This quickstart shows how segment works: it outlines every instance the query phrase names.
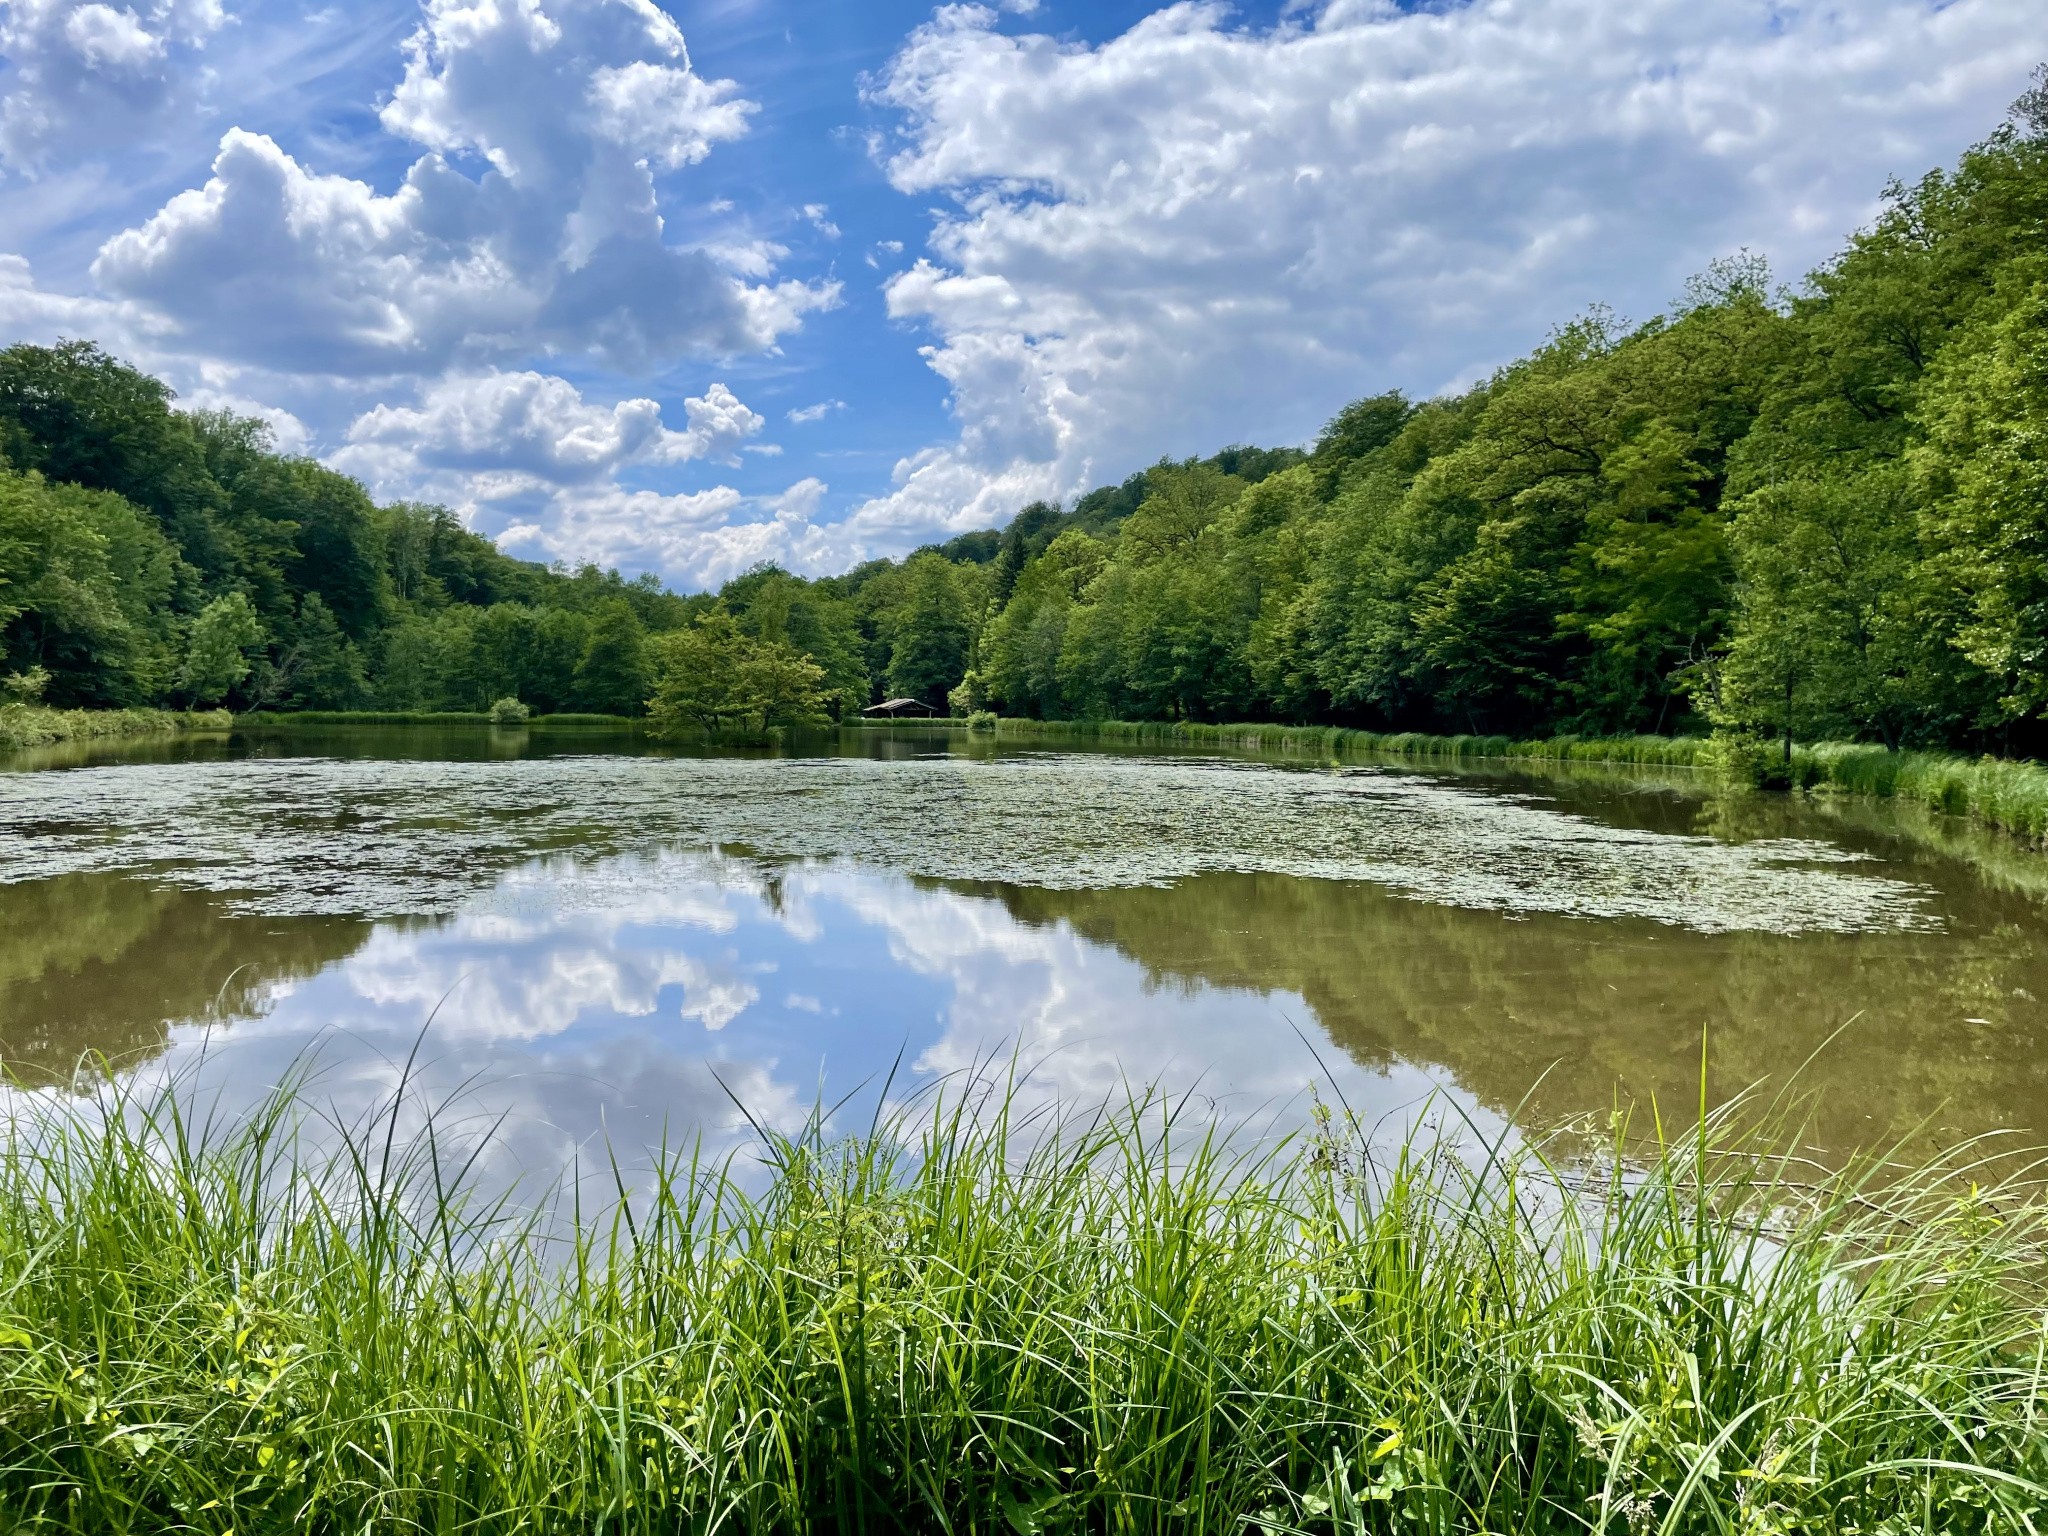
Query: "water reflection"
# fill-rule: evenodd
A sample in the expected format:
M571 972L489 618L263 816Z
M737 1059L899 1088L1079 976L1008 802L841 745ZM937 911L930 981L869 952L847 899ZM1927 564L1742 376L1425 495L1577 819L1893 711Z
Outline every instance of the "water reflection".
M1629 1100L1684 1111L1696 1101L1704 1033L1710 1092L1717 1100L1760 1084L1801 1094L1816 1143L1839 1152L1915 1126L1936 1142L2008 1128L2048 1135L2048 947L2032 904L1977 895L1942 931L1868 935L1697 934L1635 919L1592 924L1551 914L1478 914L1404 901L1370 885L1219 873L1184 882L1170 891L1071 892L1006 888L988 892L1023 922L1060 925L1139 960L1161 981L1297 993L1332 1039L1360 1063L1428 1062L1493 1110L1548 1124Z
M166 745L140 761L0 778L0 1054L19 1075L64 1071L87 1049L125 1060L144 1082L195 1072L244 1103L315 1054L324 1089L345 1112L388 1094L428 1020L416 1087L484 1123L503 1117L502 1167L549 1169L604 1130L624 1145L703 1132L730 1146L754 1117L785 1128L856 1087L841 1120L858 1125L900 1056L899 1092L1017 1048L1041 1101L1091 1102L1137 1081L1211 1097L1226 1120L1293 1105L1318 1070L1304 1034L1365 1113L1392 1111L1443 1085L1478 1115L1558 1119L1633 1097L1690 1105L1705 1031L1714 1093L1799 1077L1816 1095L1815 1139L1839 1151L1921 1121L1936 1138L2003 1127L2048 1135L2048 860L1883 808L1707 796L1596 775L1545 779L945 746L928 737L858 738L835 757L592 755L592 742L484 738L406 748L366 732L311 754L307 738Z
M186 1021L226 1022L263 1012L278 984L313 975L359 948L373 925L361 919L280 917L237 912L218 897L152 881L81 874L0 886L0 1058L11 1071L36 1078L69 1074L88 1053L122 1065L161 1050L171 1025Z
M1094 1104L1140 1087L1198 1097L1205 1117L1267 1129L1299 1124L1318 1062L1287 1022L1312 1020L1302 998L1278 991L1190 982L1162 990L1145 966L1060 924L1021 923L998 901L843 864L775 868L732 857L668 854L587 862L560 858L524 866L454 916L430 924L378 924L356 952L314 976L271 982L262 1012L227 1029L182 1024L136 1079L143 1086L175 1080L192 1096L233 1113L294 1072L311 1072L322 1104L343 1124L371 1113L407 1073L415 1108L450 1105L457 1127L494 1129L482 1172L489 1183L560 1167L600 1139L623 1151L702 1140L713 1155L751 1139L751 1123L794 1131L819 1103L836 1106L835 1129L867 1125L886 1084L899 1102L922 1085L1016 1060L1020 1109ZM1438 1084L1428 1073L1394 1062L1362 1066L1338 1054L1331 1085L1363 1113L1401 1125Z

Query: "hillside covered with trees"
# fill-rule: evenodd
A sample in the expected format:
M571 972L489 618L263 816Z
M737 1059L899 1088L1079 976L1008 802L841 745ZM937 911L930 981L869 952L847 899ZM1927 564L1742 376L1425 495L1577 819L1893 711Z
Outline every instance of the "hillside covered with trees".
M176 409L166 388L83 343L0 352L0 671L46 670L51 703L471 710L510 693L539 710L639 711L651 691L650 638L708 622L707 656L762 641L808 656L833 715L889 694L1044 718L1272 719L1450 731L1599 734L1730 729L2040 754L2048 738L2048 85L1954 168L1888 189L1882 215L1793 293L1747 257L1715 265L1666 314L1636 325L1598 309L1560 328L1545 346L1465 392L1421 402L1386 393L1347 406L1308 449L1240 449L1156 467L1062 507L1028 506L1006 527L815 581L766 567L692 598L588 567L572 573L511 560L435 506L377 506L352 480L273 450L259 423Z

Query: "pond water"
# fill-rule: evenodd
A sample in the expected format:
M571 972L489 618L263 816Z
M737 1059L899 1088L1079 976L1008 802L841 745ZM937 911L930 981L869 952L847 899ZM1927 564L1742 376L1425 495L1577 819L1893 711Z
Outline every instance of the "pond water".
M939 731L850 732L780 754L659 752L632 736L353 728L274 731L17 758L0 777L0 1053L20 1084L62 1084L87 1052L136 1083L203 1082L238 1103L301 1071L342 1114L376 1105L409 1070L414 1095L496 1128L491 1156L512 1172L558 1167L580 1147L743 1142L754 1123L794 1129L815 1111L857 1129L878 1100L978 1069L1023 1072L1026 1099L1080 1105L1153 1085L1227 1121L1298 1122L1311 1086L1398 1126L1427 1102L1482 1127L1555 1122L1627 1102L1695 1103L1704 1030L1712 1094L1760 1084L1810 1093L1813 1144L1835 1154L1899 1131L1942 1142L1993 1129L2048 1135L2048 859L1898 810L1705 795L1686 781L1438 772L1412 766L998 744Z

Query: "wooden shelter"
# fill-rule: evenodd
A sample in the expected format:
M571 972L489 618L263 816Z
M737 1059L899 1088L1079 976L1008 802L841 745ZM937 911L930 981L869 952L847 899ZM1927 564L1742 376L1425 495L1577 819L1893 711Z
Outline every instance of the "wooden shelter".
M931 717L938 713L936 709L920 700L906 697L901 697L886 700L863 710L863 715L896 718L908 715Z

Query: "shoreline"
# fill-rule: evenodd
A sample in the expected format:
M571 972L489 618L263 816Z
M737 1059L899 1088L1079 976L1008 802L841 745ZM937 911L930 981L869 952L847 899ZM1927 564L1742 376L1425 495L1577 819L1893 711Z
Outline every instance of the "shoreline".
M234 717L227 711L178 711L144 708L111 710L53 709L40 706L0 706L0 751L16 750L79 740L108 739L175 734L188 731L224 731L233 727Z
M1788 762L1776 745L1718 736L1541 737L1372 731L1334 726L1172 721L1052 720L1002 716L993 723L995 739L1059 738L1139 744L1152 742L1234 749L1450 762L1693 770L1730 790L1777 790L1906 802L2010 835L2031 848L2048 848L2048 764L1844 742L1795 743ZM365 726L493 726L488 712L275 711L57 710L34 706L0 707L0 752L73 741L250 728ZM517 729L647 732L645 717L567 713L533 716ZM828 729L967 732L976 728L962 717L840 721Z

